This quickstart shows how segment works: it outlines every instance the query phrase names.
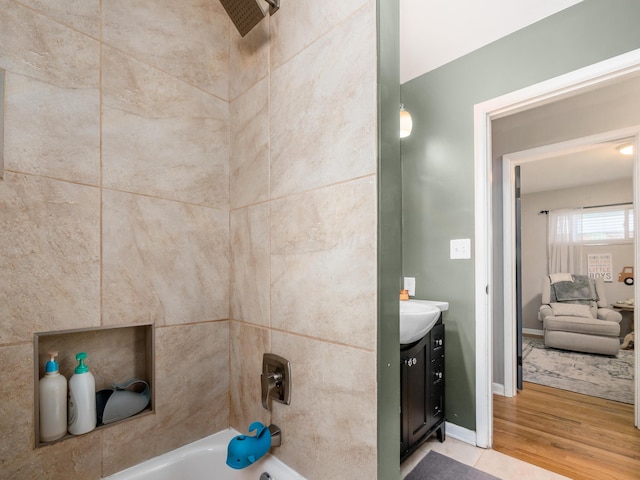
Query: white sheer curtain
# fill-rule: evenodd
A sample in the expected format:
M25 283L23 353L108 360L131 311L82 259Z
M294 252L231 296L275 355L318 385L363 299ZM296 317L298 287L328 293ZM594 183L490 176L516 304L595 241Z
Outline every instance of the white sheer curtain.
M583 274L582 269L582 209L561 209L548 212L548 262L549 273L566 273Z

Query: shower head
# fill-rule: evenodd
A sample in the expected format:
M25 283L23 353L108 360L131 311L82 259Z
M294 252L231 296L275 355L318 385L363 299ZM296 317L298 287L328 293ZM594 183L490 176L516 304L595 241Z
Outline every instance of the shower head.
M242 37L243 37L257 25L266 15L260 4L260 0L220 0L221 3ZM272 16L279 8L279 0L265 0L270 6L269 11Z

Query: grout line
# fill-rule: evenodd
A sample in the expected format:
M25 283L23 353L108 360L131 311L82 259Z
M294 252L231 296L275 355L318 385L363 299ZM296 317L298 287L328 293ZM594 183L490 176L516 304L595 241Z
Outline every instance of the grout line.
M5 173L10 173L16 175L41 178L46 180L62 182L83 187L100 189L102 191L108 191L144 197L156 200L177 203L190 206L198 207L215 210L222 212L229 211L222 207L208 205L191 202L173 198L168 198L140 192L131 191L110 187L106 187L96 184L85 183L78 181L61 178L35 173L9 169L5 169ZM100 154L100 163L102 163L102 151Z
M347 348L368 353L376 353L375 349L368 348L349 344L333 340L313 336L298 332L282 329L267 325L255 324L244 320L236 319L230 319L228 320L241 325L252 327L263 330L268 331L270 336L274 332L281 333L310 340ZM202 322L194 322L197 323L204 323Z
M100 38L96 38L90 34L64 22L60 19L50 15L49 13L38 9L30 5L25 4L20 0L14 0L15 3L39 16L44 17L51 21L56 23L84 36L96 41L101 42L102 22L100 22L99 30ZM100 1L100 16L102 11L102 6Z
M272 83L271 50L272 46L271 37L271 16L269 16L267 26L267 36L268 40L267 49L267 132L267 187L268 209L268 226L269 230L268 243L268 287L269 302L268 313L268 322L270 329L273 325L272 286L273 281L271 263L272 265L273 240L272 209L273 209L271 185L272 147L271 137L272 138L271 126L272 110ZM269 351L273 353L273 331L270 330L268 334L269 346Z
M103 302L104 270L103 227L104 223L103 216L103 32L102 32L104 20L103 9L103 1L99 0L99 52L98 67L99 107L98 113L99 117L99 186L100 190L99 207L99 309L100 325L104 327L104 306ZM104 433L100 432L99 436L100 442L99 460L101 476L105 477L105 456ZM151 327L151 335L154 336L153 327ZM153 372L148 372L148 375L153 375ZM155 393L156 386L152 385Z
M100 190L99 207L99 257L100 261L99 266L99 305L100 325L104 325L103 291L104 281L104 264L103 231L104 221L103 216L104 210L103 199L103 61L104 55L102 37L103 13L103 7L102 0L100 0L99 5L100 13L99 32L100 36L99 47L98 81L99 91L99 109L98 113L99 117L99 186Z

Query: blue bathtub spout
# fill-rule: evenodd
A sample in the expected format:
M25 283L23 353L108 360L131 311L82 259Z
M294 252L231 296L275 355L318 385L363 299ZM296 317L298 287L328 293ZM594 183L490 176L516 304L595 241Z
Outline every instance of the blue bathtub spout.
M227 452L227 465L232 468L237 469L242 469L247 467L259 460L268 452L272 445L272 433L274 436L274 446L279 446L281 436L279 428L274 425L268 427L259 422L253 422L249 427L249 432L256 431L255 436L240 435L236 436L229 442Z

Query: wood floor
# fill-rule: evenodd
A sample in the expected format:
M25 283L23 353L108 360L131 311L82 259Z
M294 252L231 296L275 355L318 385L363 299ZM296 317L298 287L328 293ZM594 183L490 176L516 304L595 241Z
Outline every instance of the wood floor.
M494 416L493 449L500 452L576 480L640 479L640 431L633 426L633 405L610 401L525 382L524 389L512 398L494 396Z

